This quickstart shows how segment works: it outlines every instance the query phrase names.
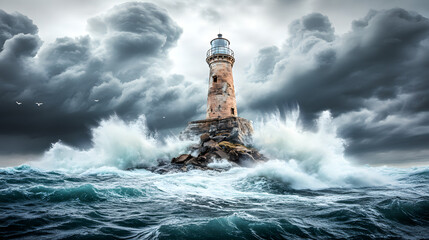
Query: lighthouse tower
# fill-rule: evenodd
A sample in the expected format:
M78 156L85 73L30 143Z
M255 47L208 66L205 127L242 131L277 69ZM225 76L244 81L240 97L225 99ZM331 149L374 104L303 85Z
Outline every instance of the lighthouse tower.
M210 68L208 93L207 104L207 110L206 119L218 119L237 116L237 111L234 86L233 79L232 70L235 60L233 51L229 47L230 43L227 39L222 37L222 34L218 34L218 37L212 40L210 44L211 48L207 51L206 60Z
M253 132L252 122L248 120L240 117L238 117L235 94L232 70L235 60L234 53L229 47L230 43L227 39L222 37L222 33L217 35L219 36L210 42L211 48L207 51L206 60L210 68L206 118L203 120L198 120L189 122L187 127L181 134L182 139L193 139L194 136L201 136L206 133L211 137L216 137L217 141L230 141L234 143L243 144L249 141Z
M199 143L192 146L193 152L199 155L195 157L190 154L183 154L171 160L172 163L180 166L180 170L185 172L189 169L198 169L203 170L212 169L211 163L216 160L225 160L233 162L241 166L250 166L258 162L268 160L256 150L245 146L251 142L253 130L252 121L237 116L237 111L232 71L235 60L233 51L229 47L230 41L222 37L222 33L217 35L219 36L210 42L211 48L207 51L206 60L210 68L207 104L206 119L193 121L189 122L185 130L180 133L180 138L185 139L200 140Z

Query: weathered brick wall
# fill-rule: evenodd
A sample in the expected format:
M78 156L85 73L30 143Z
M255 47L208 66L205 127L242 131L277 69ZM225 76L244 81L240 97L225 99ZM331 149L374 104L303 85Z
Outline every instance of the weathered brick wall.
M227 57L228 58L216 57L211 58L208 62L210 67L209 84L208 96L207 103L207 110L206 119L223 118L235 116L238 116L237 111L233 78L232 70L233 58Z

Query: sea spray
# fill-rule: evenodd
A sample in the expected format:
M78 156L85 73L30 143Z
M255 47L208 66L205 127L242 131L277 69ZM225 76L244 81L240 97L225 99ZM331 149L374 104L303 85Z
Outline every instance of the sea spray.
M279 113L271 114L256 122L253 138L253 145L270 159L267 163L260 164L253 168L242 168L235 174L236 180L242 177L251 178L262 177L276 181L295 189L317 189L330 187L367 186L384 184L392 180L369 167L357 167L350 163L344 156L345 141L336 135L336 129L329 111L322 112L316 122L315 130L305 130L299 122L299 109L290 112L283 118ZM136 121L126 122L115 116L113 116L100 122L99 126L91 129L93 146L87 150L80 150L66 145L60 142L55 143L50 150L45 153L41 161L31 164L44 169L61 169L67 171L76 171L80 172L91 171L91 169L108 168L126 169L138 166L143 167L155 167L162 160L169 162L172 157L182 153L188 152L187 147L196 142L179 140L176 136L167 136L164 141L160 141L158 137L148 130L144 116L140 116ZM210 166L226 170L232 165L225 161L219 162L213 162Z
M333 122L329 111L325 111L321 112L319 117L316 121L316 129L313 131L304 129L299 121L299 109L297 108L286 115L283 119L279 112L266 116L255 123L255 132L253 137L254 145L257 148L270 159L274 159L251 170L248 176L261 176L282 181L294 188L308 188L312 189L317 188L334 187L357 186L368 186L384 184L391 181L391 180L368 167L361 167L355 166L345 158L344 153L345 141L336 135L336 127Z
M93 238L162 239L276 239L280 237L288 239L352 239L365 237L371 239L426 239L429 220L429 168L406 169L361 167L353 166L344 155L344 141L335 135L335 128L329 112L323 112L317 121L315 130L305 130L299 123L299 112L292 112L284 119L275 114L255 124L254 145L272 160L252 168L232 167L225 160L213 162L211 166L219 168L225 167L225 171L194 171L159 174L144 169L124 170L130 166L140 165L151 166L157 164L157 160L184 152L191 143L169 136L164 143L146 129L144 117L128 123L114 117L100 122L100 126L92 129L93 147L87 150L80 150L57 143L46 153L38 168L27 166L0 169L0 220L3 224L0 234L3 238L30 239L37 235L39 239ZM383 185L385 176L390 177L400 184Z
M176 136L168 136L162 142L157 138L156 134L151 133L146 126L146 118L142 115L136 121L126 122L115 116L109 118L100 122L99 126L91 129L92 147L87 150L81 150L66 145L61 142L55 143L44 155L41 161L37 162L31 164L44 169L60 169L76 171L84 171L91 168L96 168L110 166L122 169L132 168L137 166L148 167L157 165L159 160L169 161L174 156L180 153L186 152L189 145L193 143L192 141L181 140Z
M224 159L220 160L215 160L207 165L208 167L218 169L228 169L232 167L232 166L231 162L228 161Z

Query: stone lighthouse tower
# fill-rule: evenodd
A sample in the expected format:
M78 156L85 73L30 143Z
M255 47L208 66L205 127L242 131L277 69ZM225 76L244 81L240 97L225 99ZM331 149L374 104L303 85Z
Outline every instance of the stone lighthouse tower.
M180 139L191 139L195 140L199 139L199 143L192 145L189 149L195 155L189 154L184 154L172 159L172 163L179 167L181 171L187 171L190 169L195 169L206 170L211 168L208 164L216 160L225 160L233 162L241 166L250 166L260 161L268 160L256 150L245 146L251 143L253 130L252 122L244 118L238 117L237 110L232 70L235 60L233 51L229 48L230 42L219 34L218 37L211 41L211 48L207 51L206 60L210 68L206 118L202 120L197 120L189 122L185 130L181 132Z
M230 43L227 39L222 37L222 33L217 35L219 36L210 42L211 48L207 51L206 60L210 68L209 79L209 84L207 102L206 118L203 120L198 120L189 122L187 128L181 133L181 137L187 139L207 133L211 137L217 141L221 142L224 140L234 143L243 144L249 140L253 132L252 124L249 120L239 117L237 111L235 94L232 70L235 60L234 53L229 47Z
M206 119L217 119L237 116L237 111L235 94L232 70L235 60L233 51L229 47L230 43L227 39L222 37L222 34L218 34L218 37L214 39L210 42L211 47L207 52L206 57L206 61L208 64L210 69L208 94Z

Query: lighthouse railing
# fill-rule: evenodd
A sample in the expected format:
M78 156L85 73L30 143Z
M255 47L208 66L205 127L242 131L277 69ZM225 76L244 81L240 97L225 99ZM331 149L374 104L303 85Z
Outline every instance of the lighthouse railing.
M211 57L209 56L220 54L229 55L233 57L234 57L234 51L227 47L223 47L221 46L219 47L213 47L207 51L206 57Z

